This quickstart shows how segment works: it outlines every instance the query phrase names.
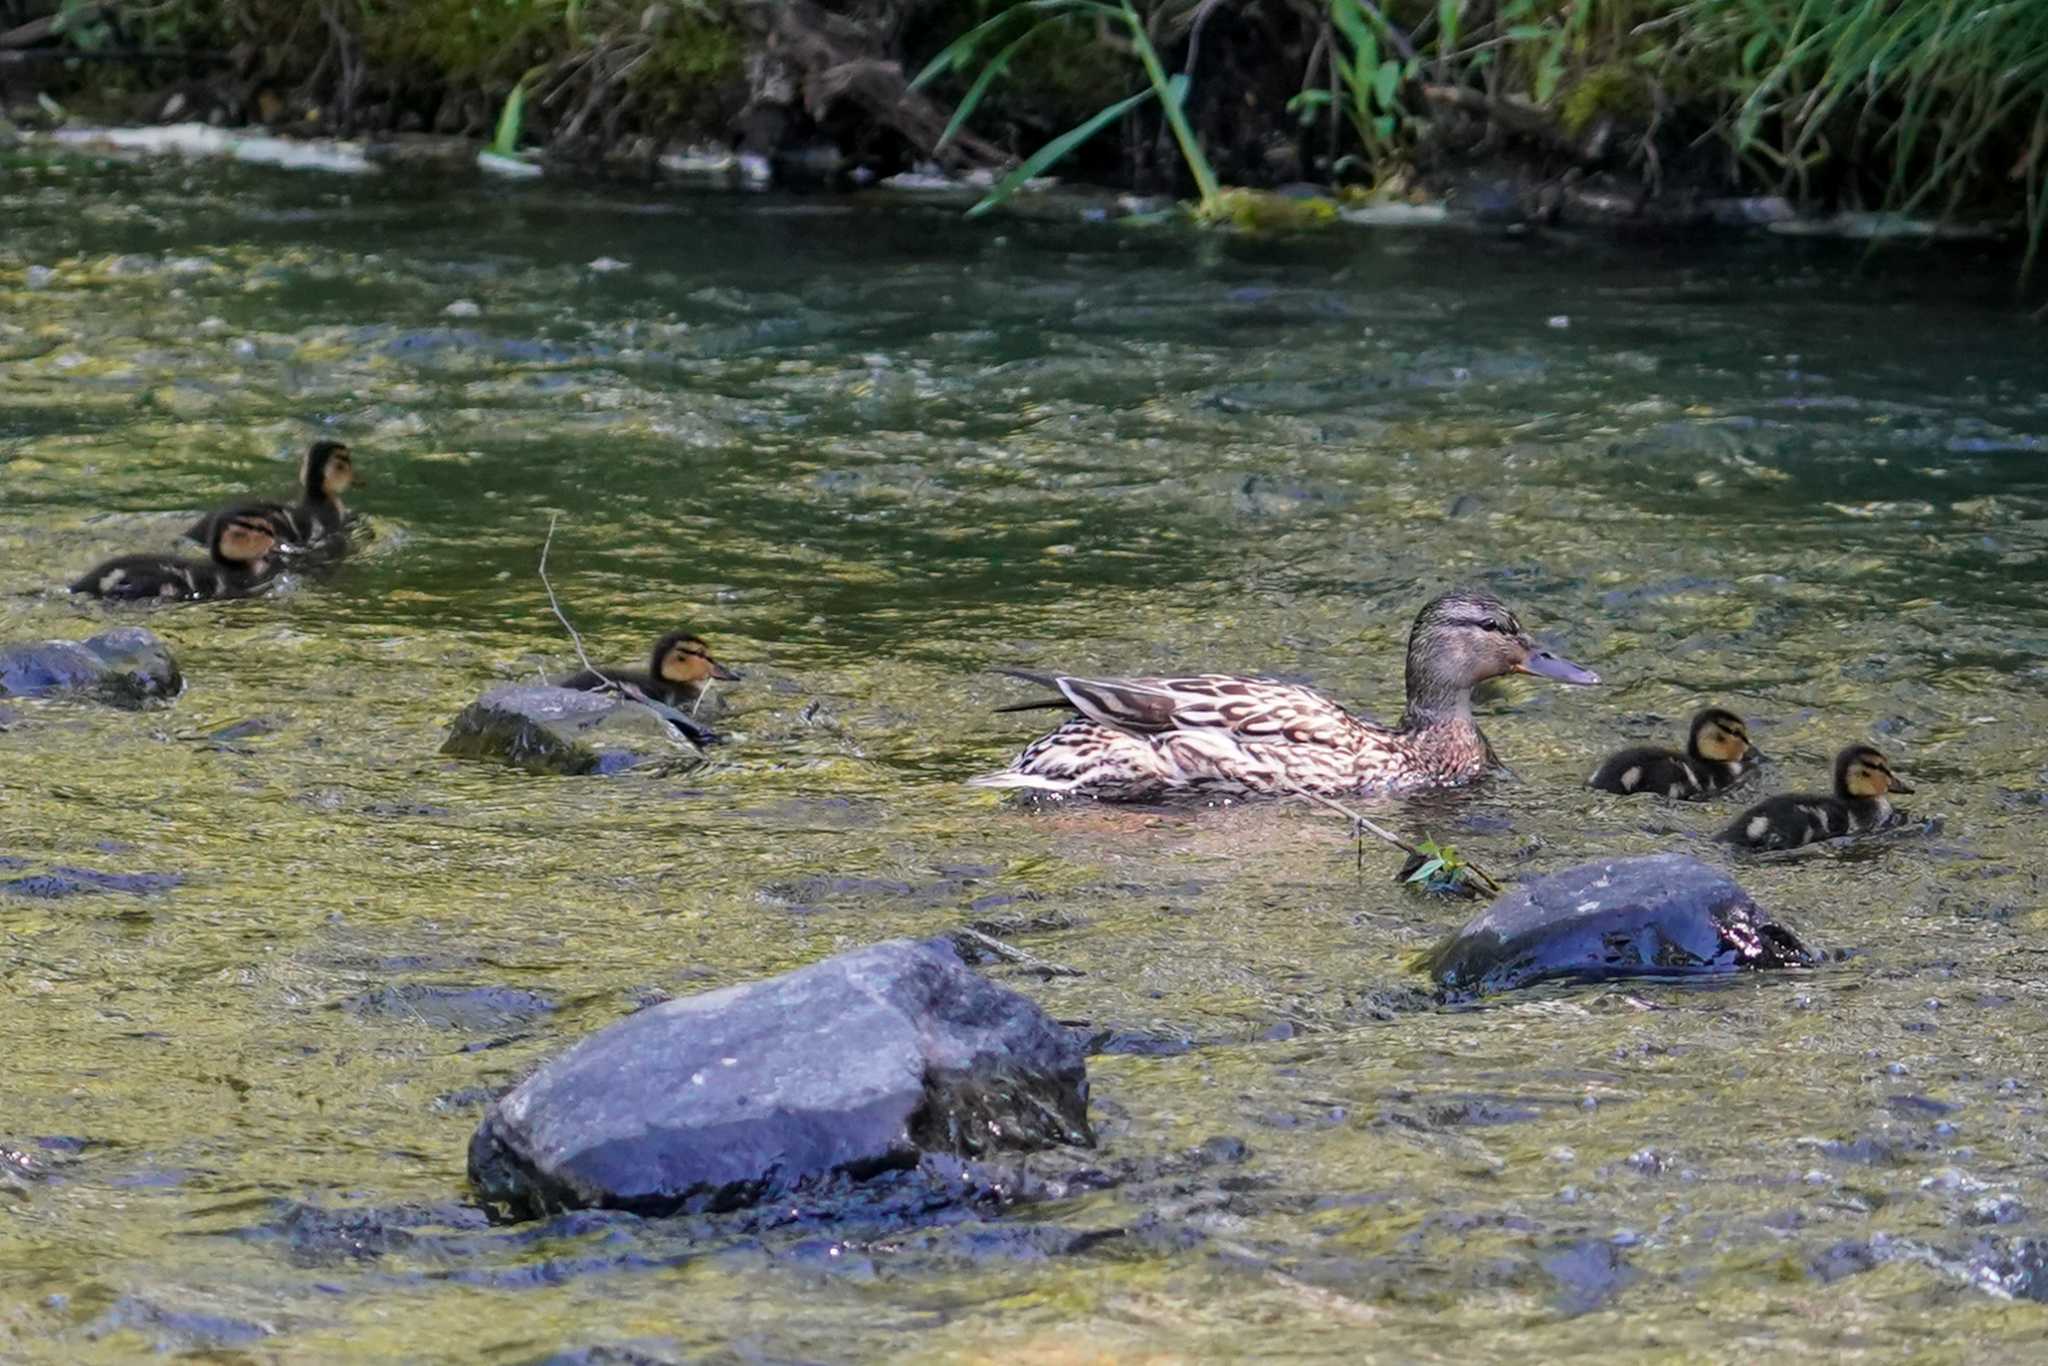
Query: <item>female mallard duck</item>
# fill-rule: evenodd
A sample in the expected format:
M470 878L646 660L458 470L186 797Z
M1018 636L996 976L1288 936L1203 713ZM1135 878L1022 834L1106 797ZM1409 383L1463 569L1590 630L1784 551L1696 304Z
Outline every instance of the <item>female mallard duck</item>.
M1686 753L1655 746L1632 747L1612 755L1589 777L1591 788L1619 794L1657 793L1677 799L1695 799L1712 795L1728 787L1762 762L1763 756L1750 742L1744 721L1724 708L1710 707L1699 711L1692 719Z
M624 669L587 669L557 680L555 686L587 691L602 690L611 681L631 684L653 699L683 711L695 710L706 694L706 684L712 680L737 681L742 676L713 659L704 640L686 632L672 632L656 642L647 672Z
M1484 591L1453 591L1430 601L1417 616L1407 646L1405 716L1393 729L1362 720L1312 689L1265 679L1215 675L1175 678L1098 679L1004 671L1058 690L1060 697L1001 709L1062 707L1080 714L1026 748L1005 771L970 779L974 785L1084 795L1110 800L1148 800L1170 791L1342 794L1363 791L1398 793L1460 784L1481 776L1497 762L1471 714L1472 688L1482 681L1517 671L1579 685L1596 684L1599 676L1538 646L1503 603Z
M105 561L70 585L70 591L108 599L186 601L244 596L259 586L272 574L276 564L271 557L278 541L275 525L267 516L252 510L228 510L215 522L209 543L211 563L159 555L128 555Z
M354 468L352 447L341 441L324 440L313 443L303 458L300 469L301 500L291 505L275 502L248 502L207 514L185 531L186 538L210 545L216 522L234 512L257 512L269 517L277 528L280 542L295 547L308 547L339 531L347 514L341 496L361 482Z
M1896 813L1887 798L1888 792L1910 793L1914 790L1899 779L1880 750L1859 743L1841 750L1835 761L1835 794L1788 794L1772 797L1748 809L1715 840L1754 850L1788 849L1829 838L1878 830L1896 820Z

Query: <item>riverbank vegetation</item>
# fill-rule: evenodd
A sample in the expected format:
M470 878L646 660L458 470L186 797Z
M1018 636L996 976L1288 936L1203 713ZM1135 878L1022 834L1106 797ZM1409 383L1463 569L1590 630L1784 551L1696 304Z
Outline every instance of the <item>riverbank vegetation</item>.
M181 117L360 133L416 131L489 136L514 90L523 92L518 137L568 159L649 160L674 143L727 143L775 162L786 176L865 168L881 175L933 160L947 169L1050 170L1101 183L1192 196L1214 212L1224 185L1271 187L1304 181L1389 198L1442 187L1476 164L1504 176L1532 213L1553 210L1563 192L1597 184L1632 210L1678 211L1708 196L1779 195L1805 212L1880 211L2002 224L2024 239L2031 266L2048 219L2048 6L2033 0L897 0L159 0L155 3L0 0L0 96L17 122L46 117L51 102L144 119Z

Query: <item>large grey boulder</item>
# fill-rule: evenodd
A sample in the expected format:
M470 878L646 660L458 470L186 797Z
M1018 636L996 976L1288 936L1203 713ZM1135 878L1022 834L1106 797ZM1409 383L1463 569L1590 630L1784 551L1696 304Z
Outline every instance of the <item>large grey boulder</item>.
M452 756L500 761L535 772L566 775L609 774L650 764L693 764L702 760L700 745L716 739L706 728L691 725L672 709L630 701L612 693L587 692L544 685L511 685L491 691L457 715L441 751Z
M1819 960L1791 930L1771 920L1732 879L1698 860L1678 853L1577 865L1510 889L1429 955L1425 963L1441 989L1452 995L1484 995L1555 978L1595 979L1622 976L1682 976L1807 965Z
M150 630L130 625L106 631L83 641L21 642L0 646L0 697L36 697L61 692L81 692L118 706L139 708L149 702L175 697L183 688L183 678L166 644Z
M1079 1041L1032 1002L969 971L948 943L898 940L839 955L777 977L668 1002L626 1018L571 1047L491 1106L469 1145L469 1181L486 1204L524 1218L575 1206L619 1208L652 1215L736 1208L832 1177L864 1178L916 1165L926 1153L976 1157L1001 1149L1028 1150L1058 1144L1090 1145L1084 1055Z

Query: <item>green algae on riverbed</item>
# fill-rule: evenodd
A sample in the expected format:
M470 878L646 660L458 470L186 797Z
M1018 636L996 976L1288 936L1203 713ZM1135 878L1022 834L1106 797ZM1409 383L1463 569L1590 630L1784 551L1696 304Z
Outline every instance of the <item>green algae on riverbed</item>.
M609 1341L668 1357L963 1358L1534 1355L1998 1354L2039 1338L2041 1309L1968 1280L2039 1233L2047 1199L2039 974L2047 416L2032 331L1999 312L2003 275L1867 279L1848 256L1800 243L1623 256L1576 240L1352 234L1287 245L957 220L837 199L597 196L541 185L454 199L400 178L340 188L240 169L53 166L0 179L0 638L82 637L130 615L69 603L53 588L108 552L169 546L191 513L240 488L282 492L313 434L346 435L369 476L361 553L259 600L148 613L189 679L168 710L14 701L0 744L0 850L14 879L64 867L182 879L52 898L0 893L11 1099L0 1144L26 1155L0 1236L0 1334L11 1357L114 1361L157 1345L306 1357L532 1356ZM637 1004L972 920L1086 976L998 976L1109 1041L1090 1072L1103 1159L1190 1166L1004 1217L1071 1242L912 1234L857 1246L760 1230L697 1249L657 1225L573 1224L499 1234L463 1222L463 1152L484 1096ZM1541 990L1474 1009L1433 1010L1404 963L1469 913L1358 870L1344 822L1312 806L1018 809L961 787L1036 734L991 662L1137 672L1200 666L1308 677L1385 717L1399 710L1401 639L1421 599L1470 578L1490 582L1539 633L1610 680L1595 692L1506 683L1482 707L1512 778L1469 794L1368 808L1382 822L1448 839L1499 877L1672 848L1714 861L1844 961L1795 977ZM747 674L709 763L682 775L550 780L438 756L448 719L486 688L571 665L534 565L557 510L550 575L594 653L632 658L660 630L687 624ZM1812 784L1847 737L1873 737L1917 778L1929 834L1785 861L1731 864L1703 843L1731 808L1616 800L1580 786L1602 752L1669 731L1709 699L1749 717L1773 788Z

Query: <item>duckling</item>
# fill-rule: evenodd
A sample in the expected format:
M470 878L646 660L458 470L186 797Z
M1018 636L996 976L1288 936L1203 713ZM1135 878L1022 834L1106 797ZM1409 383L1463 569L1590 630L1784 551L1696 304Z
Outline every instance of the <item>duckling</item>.
M159 555L128 555L104 561L70 585L70 591L113 600L191 601L245 596L269 578L276 566L272 556L278 542L276 526L263 512L246 509L229 509L217 516L209 543L211 563Z
M1729 710L1710 706L1696 713L1691 722L1686 753L1648 745L1623 750L1607 758L1588 780L1592 788L1623 795L1658 793L1681 800L1708 797L1732 785L1762 762L1764 756L1750 743L1744 720Z
M1914 789L1899 779L1882 753L1869 745L1855 744L1842 749L1835 760L1834 795L1789 794L1772 797L1749 808L1715 839L1739 847L1756 850L1789 849L1828 838L1876 831L1898 818L1886 795L1890 793L1911 793Z
M1002 709L1066 708L1079 714L1029 746L1003 771L970 779L971 785L1091 796L1106 800L1149 800L1172 791L1334 795L1364 791L1398 793L1458 785L1480 777L1498 762L1471 714L1472 689L1484 680L1519 671L1577 685L1598 684L1599 675L1540 647L1499 599L1484 591L1459 589L1425 604L1411 628L1406 660L1406 713L1394 729L1365 721L1312 689L1267 679L1213 674L1188 677L1102 679L1001 670L1057 691L1057 697Z
M587 691L603 690L608 680L634 685L651 698L683 711L695 710L706 693L705 685L712 680L737 681L743 676L713 659L704 640L686 632L671 632L656 641L647 672L624 669L584 670L557 680L555 686Z
M347 514L341 496L363 482L354 468L352 447L340 441L324 440L313 443L302 460L300 470L301 500L292 506L276 502L248 502L207 514L187 529L184 536L201 544L210 544L216 521L234 511L254 511L269 516L278 529L279 541L297 549L315 544L340 530Z

